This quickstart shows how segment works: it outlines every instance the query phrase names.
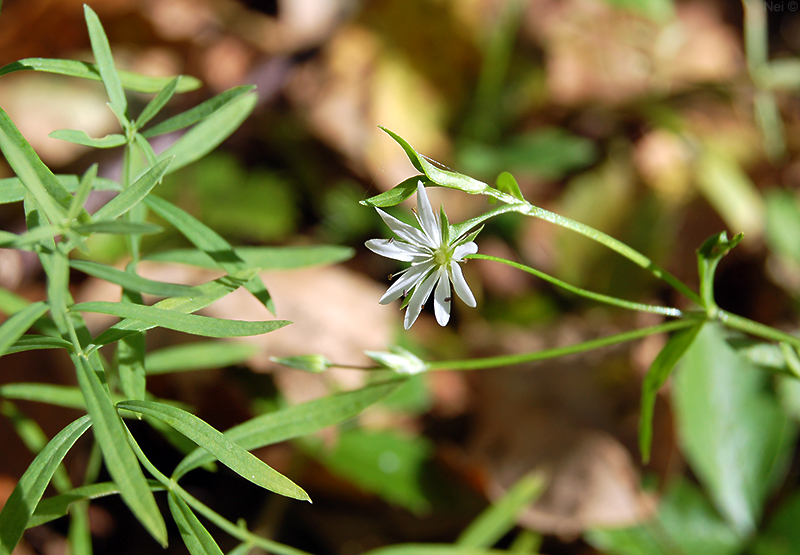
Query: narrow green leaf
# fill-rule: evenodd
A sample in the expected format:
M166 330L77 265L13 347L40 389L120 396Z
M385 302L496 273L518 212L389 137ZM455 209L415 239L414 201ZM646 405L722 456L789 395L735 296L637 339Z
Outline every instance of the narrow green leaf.
M192 128L162 153L159 159L164 159L173 155L175 159L168 170L172 172L201 158L214 149L233 133L250 114L255 107L258 97L255 93L246 93L236 98L214 112Z
M127 212L142 201L156 185L160 183L172 160L170 157L159 162L152 167L140 177L130 186L119 194L98 210L93 217L96 220L113 220Z
M22 135L4 110L0 109L0 147L8 163L20 179L26 190L36 201L52 224L59 224L63 222L68 208L73 198L61 185L49 169L41 160L28 142Z
M521 512L532 503L543 493L546 483L544 476L539 473L531 473L519 479L507 493L497 502L476 518L459 537L455 544L463 547L480 548L489 548L496 544L516 523Z
M654 360L643 382L642 389L639 430L639 445L642 458L646 465L649 461L651 452L653 415L657 394L668 378L672 370L687 350L692 344L703 325L702 322L692 327L676 332L667 342Z
M769 385L770 377L739 356L725 341L722 329L716 325L705 324L683 357L681 367L674 378L673 395L679 438L686 458L700 481L706 488L718 509L740 534L747 535L753 531L760 518L766 496L770 490L784 476L796 434L796 427L785 415Z
M39 402L61 407L85 410L85 404L83 396L79 388L72 386L57 385L42 383L33 383L18 382L6 384L0 386L0 397L11 399Z
M112 110L120 117L124 117L127 109L127 102L120 78L116 69L108 40L99 19L96 14L88 5L84 4L84 13L89 34L93 53L95 57L100 75L109 97ZM121 124L125 120L120 119Z
M162 546L166 546L167 542L166 526L134 452L128 441L128 432L116 410L96 371L84 357L73 356L77 371L78 382L85 399L87 411L91 417L93 432L103 454L106 466L124 501L139 521Z
M146 393L146 377L144 365L144 361L146 346L146 332L140 332L126 337L120 340L117 345L116 360L121 389L128 399L144 400ZM122 303L136 306L144 304L142 296L138 293L123 288ZM133 263L128 268L133 272Z
M147 205L156 213L169 222L192 243L215 261L219 267L231 273L248 268L247 264L242 260L230 244L213 230L180 208L152 194L144 198ZM255 275L245 286L270 312L275 313L274 304L268 291L260 278Z
M21 250L33 250L34 247L54 238L55 236L63 234L65 230L60 226L43 225L21 235L9 234L4 234L0 240L0 248L11 248Z
M28 528L43 524L67 515L71 505L78 502L100 498L118 494L119 490L114 482L102 482L79 487L55 496L43 499L37 505L34 513L28 523ZM148 484L151 490L159 491L165 488L156 481L148 480Z
M424 175L417 175L403 181L388 191L372 197L368 199L360 201L360 204L373 207L390 207L399 204L416 193L418 183L420 182L427 187L436 185Z
M91 223L72 226L72 228L75 232L83 234L100 233L130 235L153 234L163 232L163 227L147 222L132 222L117 220L104 220L102 221L94 221Z
M336 365L323 355L315 354L301 355L286 357L270 357L270 361L292 368L314 373L321 373Z
M10 555L22 536L28 522L52 477L65 455L78 439L91 425L90 417L86 415L73 422L56 435L36 457L20 479L0 512L0 555Z
M175 312L190 313L204 308L242 286L256 274L256 270L248 270L243 271L221 277L216 280L195 287L197 294L187 297L172 297L156 303L153 307ZM131 334L147 330L160 324L137 320L127 319L116 324L102 333L92 341L94 345L101 346L115 342Z
M46 313L49 307L46 302L36 302L27 306L7 319L0 327L0 356L6 353L10 348L33 324L37 320Z
M70 261L70 267L95 277L121 286L127 290L164 297L181 296L193 296L196 292L195 287L184 285L150 280L129 272L119 270L104 264L88 261L74 259Z
M152 375L212 368L220 368L241 363L255 355L259 350L259 346L248 343L209 341L163 348L147 354L145 367L148 375Z
M432 181L441 186L458 189L471 194L480 194L490 189L489 185L480 181L451 170L442 169L436 166L434 162L421 155L414 150L409 143L388 129L378 126L394 139L404 150L412 163L416 169L422 172Z
M72 351L72 344L69 342L58 337L54 337L42 335L35 335L30 334L22 336L18 339L6 350L6 354L10 354L32 350L63 348Z
M234 249L236 254L244 263L246 267L264 270L289 270L317 265L334 264L347 260L353 256L354 250L349 247L326 245L317 246L281 247L238 247ZM178 263L213 269L218 268L219 264L205 252L194 249L178 249L148 255L143 259L155 261Z
M0 179L0 204L4 204L23 201L27 191L21 180L17 177ZM54 176L60 187L64 188L69 192L75 192L78 188L80 182L78 176L72 175L56 175ZM121 188L119 184L112 180L104 178L95 178L94 185L94 189L99 191L114 190L119 191Z
M141 133L145 137L151 137L176 131L190 126L206 118L232 101L236 98L254 89L255 85L243 85L228 90L182 113L172 117L164 121Z
M82 177L75 195L69 207L66 218L70 220L77 218L82 214L84 205L88 197L94 186L94 181L97 175L98 166L96 163L91 165ZM88 213L85 217L88 219Z
M368 386L358 390L336 394L304 403L284 408L274 412L258 416L226 431L224 435L248 451L290 439L303 436L342 422L356 416L369 406L396 390L406 380L397 380ZM182 460L174 471L173 476L176 480L191 470L214 460L212 456L203 449L198 449Z
M29 70L58 74L88 79L96 81L102 81L100 73L96 64L81 61L43 58L28 58L11 63L0 69L0 76L18 71ZM129 90L146 93L159 93L174 77L163 77L147 76L122 70L117 71L124 88ZM183 75L176 92L182 93L197 89L202 86L202 82L197 78Z
M161 110L169 101L175 93L181 80L181 76L177 76L170 81L147 105L141 113L135 122L135 128L140 129L150 121L154 116L158 114Z
M503 172L498 175L496 182L496 185L499 190L505 193L509 194L518 199L525 201L517 182L513 175L508 172Z
M208 337L239 337L257 335L271 332L281 328L292 322L281 320L255 321L230 320L177 312L156 307L101 301L94 301L74 305L69 309L73 312L92 312L112 315L122 318L128 318L153 324L157 326L196 335Z
M101 138L96 138L90 137L84 130L64 129L59 129L51 132L48 136L55 139L62 140L79 145L96 148L113 148L124 145L127 142L125 136L121 134L111 134Z
M310 500L307 494L290 480L273 469L236 443L194 415L170 405L147 401L124 401L117 404L118 408L144 414L162 421L174 428L206 450L236 473L255 484L279 494L301 500Z
M168 496L170 511L178 527L184 542L191 555L223 555L223 553L211 535L184 501L171 491Z

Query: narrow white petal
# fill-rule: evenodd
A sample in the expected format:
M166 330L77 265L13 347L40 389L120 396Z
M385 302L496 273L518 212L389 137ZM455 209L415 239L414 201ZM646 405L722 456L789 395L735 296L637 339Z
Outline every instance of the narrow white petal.
M384 239L372 239L365 243L366 247L375 253L385 257L408 262L420 262L431 257L430 253L422 250L418 247L414 245L400 241L396 241Z
M408 304L404 320L404 328L409 329L417 319L424 304L428 299L438 278L438 272L432 272L417 286L412 295Z
M419 181L417 191L417 218L422 228L428 236L431 242L431 246L435 248L441 245L442 235L439 218L433 211L424 186Z
M471 307L475 307L477 303L463 275L463 273L457 262L450 262L451 277L454 288L457 294L462 300L464 303Z
M428 245L429 241L423 232L403 222L383 211L377 208L376 209L381 217L390 229L400 238L407 243L423 245Z
M457 246L454 250L453 255L454 259L458 260L462 260L464 256L477 253L478 247L475 242L469 242Z
M446 266L441 266L437 272L438 276L438 281L434 295L434 310L436 319L440 326L446 326L450 317L450 310L452 302L450 283Z
M380 304L388 304L398 299L413 288L415 284L422 280L432 266L431 264L418 264L410 267L403 271L402 275L394 282L384 294L379 301Z

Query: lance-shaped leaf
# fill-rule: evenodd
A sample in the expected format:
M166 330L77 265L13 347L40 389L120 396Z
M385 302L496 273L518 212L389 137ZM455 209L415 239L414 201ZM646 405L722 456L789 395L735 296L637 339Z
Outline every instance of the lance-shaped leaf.
M169 405L148 401L124 401L117 404L118 408L143 414L159 420L169 425L193 441L213 455L219 461L241 476L255 484L279 494L301 500L310 500L306 492L245 449L202 420L190 413Z
M475 194L482 193L490 189L489 185L465 175L438 167L428 159L414 150L409 143L399 136L386 128L379 127L394 139L404 150L412 163L417 170L423 172L430 180L439 185L446 187L458 189L468 193Z
M17 61L0 68L0 76L19 71L30 70L76 77L98 81L102 80L97 64L72 60L37 58L29 58ZM149 76L122 70L116 70L124 88L129 90L146 93L159 93L174 77ZM183 75L176 91L182 93L197 89L202 86L202 82L197 78Z
M399 204L410 197L417 192L417 187L420 182L426 187L435 186L435 184L424 175L417 175L403 181L388 191L372 197L368 199L360 201L360 204L373 207L390 207Z
M23 201L27 190L20 179L17 176L12 178L0 179L0 204L3 204ZM54 176L60 187L64 188L69 192L75 192L78 188L80 181L78 176L74 175L56 175ZM117 191L121 190L121 186L115 181L105 178L95 177L93 186L94 190L103 191Z
M154 116L158 114L175 93L182 77L178 76L174 78L151 100L140 114L135 123L135 128L140 129L150 121Z
M254 276L257 271L249 269L237 273L224 276L213 281L197 286L195 295L187 297L172 297L156 303L154 307L175 312L186 313L191 313L204 308L242 286ZM102 333L92 341L95 345L100 346L115 342L129 335L150 329L159 325L139 320L126 319L116 324Z
M197 370L211 368L220 368L241 363L252 357L260 350L259 346L249 343L208 341L163 348L147 354L145 367L148 375Z
M94 215L94 220L113 220L125 213L141 202L150 192L156 185L160 183L172 160L170 157L157 163L140 177L132 184L98 210Z
M72 226L71 229L78 233L84 234L99 233L127 235L136 235L160 233L164 229L160 226L146 222L132 222L120 220L105 220L101 221L94 221L90 223Z
M11 399L39 402L61 407L84 410L86 406L82 392L78 387L40 383L15 382L0 386L0 397Z
M316 246L254 247L238 247L234 249L237 256L244 262L247 267L263 270L288 270L317 265L334 264L347 260L353 256L354 250L349 247L330 245L314 245ZM153 261L179 263L211 269L218 268L219 264L208 253L194 249L178 249L147 255L144 259Z
M264 334L282 328L292 322L281 320L255 321L230 320L172 311L150 306L100 301L93 301L74 305L69 309L73 312L92 312L112 315L122 318L127 318L186 333L208 337L240 337Z
M124 145L127 142L125 136L121 134L111 134L101 138L94 138L90 136L83 130L65 129L52 131L48 136L52 138L57 139L84 146L95 148L113 148Z
M6 353L15 342L42 316L48 311L48 305L43 302L36 302L27 306L7 319L0 327L0 356Z
M354 417L366 408L389 394L402 384L404 379L371 385L358 390L336 394L286 408L259 416L227 430L224 435L245 449L250 450L309 434ZM213 457L202 449L197 449L181 461L172 475L176 479L193 469L213 461Z
M127 102L120 78L119 78L107 38L99 19L96 14L88 5L84 5L84 13L89 34L93 53L96 59L98 69L110 100L110 107L118 117L124 116L127 108Z
M231 89L203 102L200 104L188 110L170 118L142 132L141 135L145 137L151 137L176 131L190 126L195 124L209 116L243 94L255 88L255 85L243 85Z
M88 415L80 418L69 425L56 435L36 457L20 479L0 513L0 555L10 555L22 536L28 522L52 477L65 455L78 439L91 426L91 421Z
M68 211L66 218L70 220L81 217L88 221L89 219L88 215L84 212L83 207L90 194L94 187L94 180L96 180L98 165L93 163L80 179L79 185Z
M148 294L165 297L182 296L191 296L197 292L193 286L150 280L129 272L119 270L104 264L76 259L70 261L70 266L75 269L97 278L119 285L128 290Z
M174 520L178 526L181 536L191 555L223 555L223 553L211 535L184 501L173 492L170 492L168 496L169 508Z
M74 348L71 343L58 337L54 337L42 335L27 334L18 339L6 350L6 354L11 354L24 351L46 349L64 348L70 351Z

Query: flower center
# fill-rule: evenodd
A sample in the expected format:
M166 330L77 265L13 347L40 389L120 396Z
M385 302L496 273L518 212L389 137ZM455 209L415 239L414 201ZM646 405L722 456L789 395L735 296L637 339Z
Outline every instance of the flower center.
M438 266L443 266L447 264L451 261L451 253L445 248L440 248L435 250L433 254L433 259L434 263Z

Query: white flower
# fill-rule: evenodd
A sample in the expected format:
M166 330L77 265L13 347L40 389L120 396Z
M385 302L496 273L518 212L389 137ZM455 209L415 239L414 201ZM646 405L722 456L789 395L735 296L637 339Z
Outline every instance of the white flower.
M404 320L404 329L409 329L418 317L422 308L434 290L434 309L436 320L443 327L449 322L451 302L451 281L458 296L470 307L476 307L476 301L464 277L459 263L468 255L476 253L478 249L476 244L465 234L450 240L450 226L442 208L438 218L432 209L423 185L420 181L417 188L417 209L415 213L420 229L405 224L380 209L376 209L384 221L399 239L373 239L366 242L366 246L375 253L390 258L411 263L410 267L394 275L401 276L389 288L380 300L380 304L387 304L411 293Z

